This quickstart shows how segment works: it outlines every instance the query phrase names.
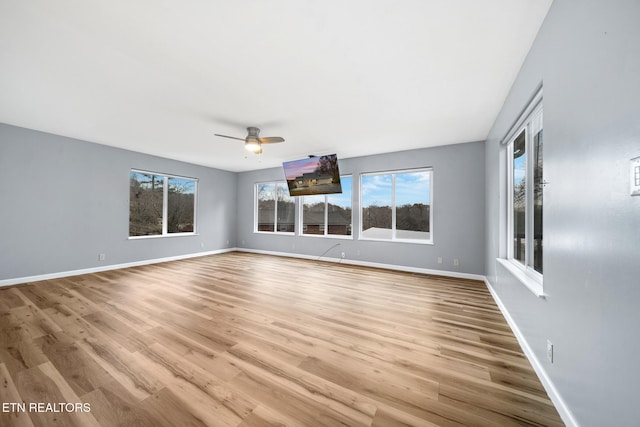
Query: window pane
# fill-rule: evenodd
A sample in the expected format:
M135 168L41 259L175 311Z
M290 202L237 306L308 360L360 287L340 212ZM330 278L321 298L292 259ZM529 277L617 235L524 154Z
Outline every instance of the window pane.
M303 196L303 234L324 235L325 225L325 195L318 195L314 196Z
M328 206L328 234L335 235L352 235L352 177L341 177L342 194L331 194L327 196Z
M168 217L167 228L168 233L194 232L195 191L195 180L171 177L168 180L168 200L167 213Z
M512 229L514 242L513 249L513 257L523 263L525 262L526 245L525 232L526 228L525 223L526 201L526 145L525 130L514 140L513 147L513 229Z
M392 239L392 174L386 175L362 175L362 223L363 237L368 238L373 238Z
M404 173L396 174L395 189L396 231L396 238L401 239L424 239L428 240L430 236L429 212L430 208L430 180L431 174L427 171Z
M275 232L275 184L269 183L267 184L258 184L257 187L258 210L257 221L257 231Z
M286 183L276 183L277 205L277 231L282 232L294 232L295 216L295 202L293 197L289 196L289 191Z
M533 251L534 255L533 266L535 270L542 274L543 270L542 266L543 262L543 217L542 213L543 209L543 131L540 125L539 131L535 133L533 144L533 168L534 189L533 222L533 239L534 246Z
M163 188L164 178L163 176L131 171L130 174L130 213L129 236L162 235L163 200Z

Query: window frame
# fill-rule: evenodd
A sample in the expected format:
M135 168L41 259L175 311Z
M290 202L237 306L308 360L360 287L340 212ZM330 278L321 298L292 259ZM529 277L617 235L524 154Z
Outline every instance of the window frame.
M147 239L171 237L177 237L198 235L197 229L198 193L199 178L189 177L179 175L169 174L133 168L129 172L129 183L131 179L131 173L138 173L154 175L163 178L163 196L162 219L162 234L150 235L133 236L129 234L128 239L136 240L139 239ZM168 232L168 197L169 189L168 180L171 178L189 180L194 182L194 201L193 224L193 231L189 232L184 232L172 233ZM129 225L131 220L130 213L129 215ZM129 200L129 206L131 206L131 202Z
M354 221L353 204L353 179L352 175L348 174L340 176L341 180L345 178L351 178L351 220L350 225L351 231L351 235L328 234L328 202L330 194L324 194L324 224L322 224L324 234L308 234L304 232L305 227L304 222L304 196L299 196L299 221L300 225L298 234L299 236L308 237L324 238L353 240L354 236L353 219Z
M433 207L434 195L433 189L434 187L434 174L433 167L421 167L419 168L382 171L361 173L359 181L359 196L360 200L359 213L359 220L360 224L358 232L358 240L369 241L375 241L399 243L404 243L434 245L433 219L434 211ZM429 239L404 239L396 237L396 187L396 174L417 173L419 172L429 172ZM391 209L392 215L392 223L391 227L392 235L392 239L363 237L363 212L364 208L363 195L363 177L368 176L379 176L381 175L392 175Z
M297 202L295 197L288 195L293 199L294 205L294 231L278 231L278 210L277 195L274 200L274 231L262 231L258 230L258 185L273 184L276 189L278 184L283 184L286 189L287 187L287 181L263 181L254 183L254 214L253 231L254 233L271 235L296 235L296 206Z
M506 256L503 264L527 286L535 294L540 297L544 296L543 285L543 274L534 269L534 248L535 242L534 235L535 217L534 213L535 207L534 194L535 182L534 178L535 164L535 154L534 140L536 132L535 127L539 119L540 129L543 133L543 148L544 146L544 120L542 96L542 89L540 88L524 110L519 119L508 134L503 140L506 150L506 175L507 179L506 216ZM527 155L525 166L525 260L521 263L515 256L515 247L513 235L514 227L514 141L524 132L525 138L525 151ZM544 167L543 165L542 188L542 222L544 225ZM542 153L542 163L544 166L544 147Z

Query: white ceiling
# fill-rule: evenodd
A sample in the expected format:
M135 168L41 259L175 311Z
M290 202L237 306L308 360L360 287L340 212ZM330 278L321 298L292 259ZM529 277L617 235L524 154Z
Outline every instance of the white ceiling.
M237 172L281 165L283 161L314 155L337 153L340 158L481 140L485 139L553 0L235 0L100 1L96 0L6 0L0 2L0 122ZM261 136L283 136L285 143L265 146L262 156L246 155L242 142L213 136L215 132L245 138L247 125L261 127Z

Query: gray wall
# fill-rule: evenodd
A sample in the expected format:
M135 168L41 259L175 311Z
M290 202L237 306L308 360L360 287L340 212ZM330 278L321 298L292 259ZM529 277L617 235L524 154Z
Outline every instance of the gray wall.
M0 222L0 280L24 277L197 253L235 246L236 220L236 174L44 133L0 124L0 193L1 197ZM198 187L197 236L128 240L129 192L129 172L132 168L199 178ZM106 253L106 261L98 261L98 253Z
M486 228L487 232L486 269L490 281L580 426L637 426L640 421L637 387L640 382L640 369L637 358L640 350L640 197L629 197L629 159L640 155L640 2L636 0L606 2L599 0L575 1L555 0L523 67L486 141ZM499 142L540 82L544 82L544 175L549 184L544 193L544 289L548 299L538 299L494 261L505 254L504 215L505 180ZM546 338L555 344L555 361L551 365L546 358Z
M357 231L360 227L358 215L359 203L359 173L422 167L433 167L433 221L434 245L356 240L348 240L302 236L273 235L253 232L254 222L254 183L273 180L284 181L283 168L276 168L240 173L238 180L238 245L243 248L318 256L335 244L340 243L338 247L327 252L326 257L339 258L341 252L345 252L346 258L355 261L381 263L414 268L432 269L484 275L484 162L484 142L469 143L345 159L339 159L340 173L353 175L353 208L354 216L353 229ZM452 264L454 257L460 260L459 267ZM437 256L443 257L443 264L437 264Z

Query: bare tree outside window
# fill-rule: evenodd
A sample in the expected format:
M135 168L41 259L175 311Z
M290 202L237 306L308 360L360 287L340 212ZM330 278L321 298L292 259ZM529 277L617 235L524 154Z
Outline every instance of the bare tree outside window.
M132 171L130 175L130 209L129 236L161 235L163 227L162 221L163 213L163 195L164 177L162 176Z
M325 235L325 219L326 199L326 195L312 195L303 197L303 210L302 214L303 234L321 235Z
M342 193L336 193L321 195L302 196L302 234L325 236L331 235L336 236L352 236L352 176L343 176L340 177Z
M195 233L196 188L198 182L194 179L169 176L140 171L131 170L130 175L130 198L129 237L154 236L182 233Z
M342 193L338 194L331 194L327 195L327 235L335 235L352 236L352 176L345 176L340 178L341 180Z
M173 233L194 232L195 192L195 181L189 179L170 177L168 180L168 204L167 208L168 226L168 233Z
M277 211L277 232L294 232L295 228L295 199L289 195L289 191L286 182L276 183Z
M289 191L286 182L272 182L268 183L256 183L256 218L255 231L262 232L274 232L293 233L295 228L295 201L293 197L289 196Z
M275 231L275 183L267 183L265 184L257 184L257 231L271 232Z

